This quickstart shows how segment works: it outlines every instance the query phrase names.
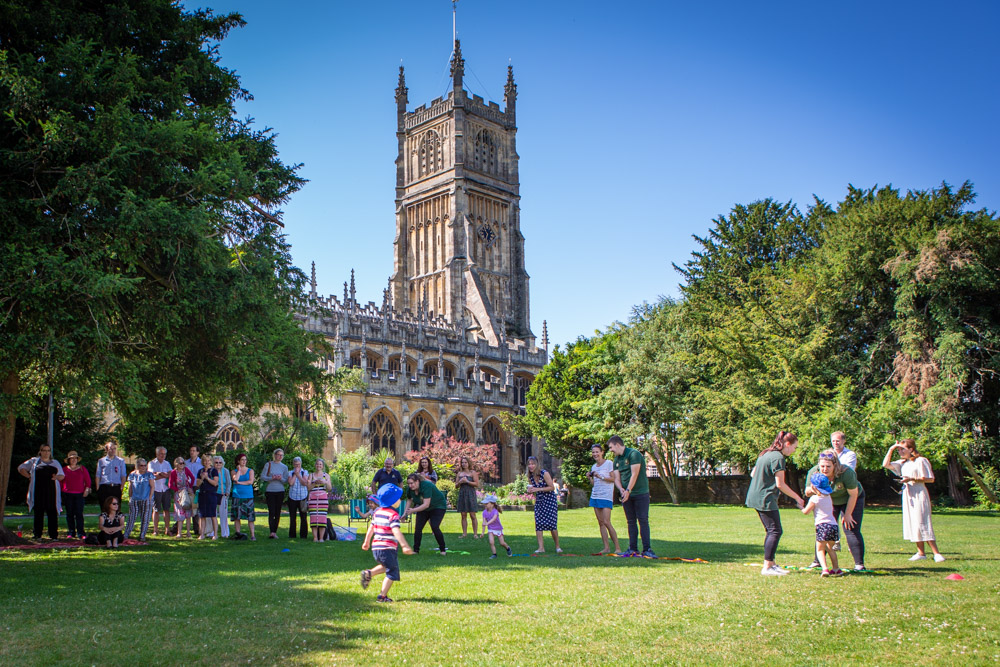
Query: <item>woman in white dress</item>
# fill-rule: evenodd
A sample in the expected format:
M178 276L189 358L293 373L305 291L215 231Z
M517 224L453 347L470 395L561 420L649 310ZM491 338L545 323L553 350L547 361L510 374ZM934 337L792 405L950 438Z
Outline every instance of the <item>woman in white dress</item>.
M925 485L934 482L934 477L930 462L924 457L918 455L914 439L903 439L891 446L884 457L883 466L899 475L904 485L902 494L903 530L904 539L916 543L917 551L909 560L913 561L926 559L924 543L930 546L936 562L945 561L944 557L938 550L932 525L930 497ZM898 450L900 458L894 461L890 460L894 450Z

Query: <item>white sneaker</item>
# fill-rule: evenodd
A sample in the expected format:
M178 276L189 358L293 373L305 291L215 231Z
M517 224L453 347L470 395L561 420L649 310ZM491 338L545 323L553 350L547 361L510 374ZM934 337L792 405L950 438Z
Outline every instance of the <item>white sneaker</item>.
M762 568L761 573L764 576L783 576L789 573L776 565L775 566Z
M918 553L915 554L908 559L911 561L915 561L924 560L926 559L926 555Z
M934 557L934 561L937 562L942 562L946 560L944 556L940 554L935 554Z

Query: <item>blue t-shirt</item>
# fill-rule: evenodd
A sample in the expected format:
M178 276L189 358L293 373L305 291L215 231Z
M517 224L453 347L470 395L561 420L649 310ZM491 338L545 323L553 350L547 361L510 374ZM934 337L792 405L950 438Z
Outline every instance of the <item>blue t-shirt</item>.
M128 481L131 489L131 500L144 501L149 499L155 477L153 473L148 471L140 474L137 470L130 473L128 477Z
M253 497L253 490L252 485L240 484L234 483L232 489L232 496L236 498L247 499ZM248 468L247 472L242 475L237 477L237 481L248 481L250 478L250 471Z
M402 475L395 467L391 472L387 472L384 467L376 471L373 480L376 490L386 483L392 483L398 486L402 487Z
M213 468L203 469L205 473L205 478L199 488L200 494L209 494L209 493L217 495L219 494L219 487L213 485L207 481L210 478L219 478L219 472Z

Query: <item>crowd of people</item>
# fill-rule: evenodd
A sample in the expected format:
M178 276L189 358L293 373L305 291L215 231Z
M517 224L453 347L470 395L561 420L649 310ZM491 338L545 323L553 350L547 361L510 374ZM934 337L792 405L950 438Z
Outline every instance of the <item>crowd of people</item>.
M41 538L47 518L49 538L58 539L58 515L65 508L69 539L88 539L112 548L121 545L138 526L138 540L145 541L147 533L189 537L195 532L199 540L225 538L255 540L254 485L261 486L267 507L269 539L277 539L282 510L288 508L290 539L329 540L327 515L332 482L322 459L316 459L315 469L308 473L297 456L289 469L279 448L258 473L247 465L247 454L238 453L233 470L226 469L222 456L202 455L197 445L190 448L188 458L166 459L166 449L158 446L154 461L138 458L131 473L110 440L92 478L75 451L69 452L61 465L47 444L17 469L29 480L28 507L34 514L34 538ZM745 505L756 510L765 530L763 576L780 576L788 573L774 561L782 530L778 506L779 493L790 497L805 514L812 514L816 532L815 557L809 567L821 569L824 576L839 576L840 525L856 570L865 571L865 542L861 531L866 496L856 474L857 458L841 432L831 434L831 448L822 452L806 476L805 499L785 481L786 458L798 449L796 434L781 431L769 447L761 452L752 471ZM590 500L604 547L600 553L653 558L649 524L650 495L644 455L614 435L605 445L614 458L605 458L605 447L595 443L591 450L594 462L587 476L593 485ZM440 556L448 552L442 525L448 506L432 461L424 456L405 481L390 457L374 475L369 496L371 525L365 543L376 550L390 549L399 520L414 517L412 553L420 552L424 529L429 525ZM911 560L925 560L928 546L937 562L945 560L935 542L927 484L935 481L929 460L919 455L913 439L901 440L888 449L882 465L902 480L903 538L917 545ZM463 540L471 522L473 538L488 537L492 557L496 557L496 543L512 553L504 538L499 501L492 493L477 501L482 479L466 457L461 458L455 474ZM527 459L527 493L533 494L537 554L546 553L545 532L550 534L556 554L561 554L558 527L560 486L534 456ZM84 526L83 504L93 488L101 509L96 535L87 536ZM629 547L623 551L611 519L616 489L625 516ZM379 571L366 570L368 578L383 571L398 578L398 562L382 553ZM122 490L128 482L128 514L122 512ZM406 508L391 515L403 500ZM486 504L480 523L479 503Z

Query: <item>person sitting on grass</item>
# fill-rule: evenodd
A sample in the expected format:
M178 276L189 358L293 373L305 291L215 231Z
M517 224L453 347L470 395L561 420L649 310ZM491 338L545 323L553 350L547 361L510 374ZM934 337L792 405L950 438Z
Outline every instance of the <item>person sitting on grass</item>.
M491 560L497 558L496 548L494 543L495 539L505 548L508 556L512 556L512 551L505 541L503 535L503 528L499 518L502 511L499 507L499 502L497 496L493 494L489 494L484 497L483 502L485 506L482 518L484 530L488 536L489 544L491 552Z
M367 589L374 575L385 573L380 592L377 598L377 602L393 602L389 595L392 584L400 579L397 549L397 544L401 546L404 554L412 555L414 552L407 542L400 528L400 517L397 510L403 492L401 488L393 484L386 484L378 489L377 497L379 506L370 523L362 547L363 551L371 548L373 557L378 564L374 568L362 570L360 582L363 589Z
M841 576L843 573L838 564L837 554L833 547L839 536L831 495L833 490L829 480L824 473L815 473L810 477L807 493L810 497L802 511L804 515L813 512L815 520L816 546L816 558L823 567L821 577ZM827 556L829 556L831 568L826 568Z
M115 496L110 496L105 499L102 513L99 519L99 527L98 542L103 545L110 548L117 548L119 544L124 538L122 527L123 517L119 510L120 504L119 500Z

